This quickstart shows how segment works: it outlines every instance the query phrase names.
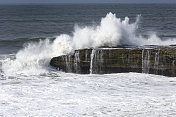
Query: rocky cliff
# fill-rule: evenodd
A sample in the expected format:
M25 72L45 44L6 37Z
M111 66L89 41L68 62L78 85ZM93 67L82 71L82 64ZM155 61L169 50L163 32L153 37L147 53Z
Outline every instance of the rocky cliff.
M73 54L56 57L52 58L50 62L50 65L59 69L66 72L70 72L84 74L98 74L115 73L132 72L145 73L162 75L169 76L176 76L176 66L175 68L176 61L175 63L176 57L176 46L169 46L165 47L159 46L161 47L155 46L146 46L142 47L128 47L108 48L88 49L76 50Z

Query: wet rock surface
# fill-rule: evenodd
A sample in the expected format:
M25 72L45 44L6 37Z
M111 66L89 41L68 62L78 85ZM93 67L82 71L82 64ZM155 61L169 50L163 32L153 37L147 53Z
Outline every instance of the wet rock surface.
M50 62L50 65L61 70L65 72L77 73L82 74L98 74L117 73L133 72L144 73L155 74L174 77L176 76L176 66L175 68L176 62L175 63L176 57L176 46L159 46L161 47L155 46L145 46L141 47L125 47L107 48L89 49L75 50L74 54L60 56L52 58Z

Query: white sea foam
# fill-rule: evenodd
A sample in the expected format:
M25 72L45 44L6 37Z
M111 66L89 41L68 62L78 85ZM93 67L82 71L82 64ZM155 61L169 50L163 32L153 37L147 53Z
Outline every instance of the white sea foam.
M41 74L46 73L48 72L48 68L49 62L52 57L67 54L72 52L76 49L91 48L96 48L102 46L106 46L129 45L167 45L174 44L176 43L174 39L170 39L163 41L154 33L148 36L150 37L146 38L145 38L141 35L136 33L138 26L139 16L137 17L136 22L132 23L129 23L129 18L127 17L123 20L119 18L117 18L115 14L109 13L105 16L107 17L102 18L100 24L96 26L84 26L86 27L75 26L74 33L73 31L73 36L63 34L59 36L52 42L51 42L47 39L38 43L30 43L28 44L21 50L16 54L16 58L15 60L7 59L3 62L2 67L4 73L8 75L21 74L29 75L30 74L34 75L37 74Z
M6 75L12 75L12 76L16 74L32 75L36 75L46 73L48 72L49 62L51 58L52 57L61 55L69 53L72 50L69 43L68 43L70 39L69 40L69 36L65 35L61 35L53 42L51 42L47 39L38 43L29 43L21 50L16 54L16 59L13 60L9 59L4 60L2 67L3 70Z
M129 73L125 73L102 75L80 75L63 73L59 73L51 76L42 76L41 78L33 76L29 77L26 81L22 76L17 79L9 79L0 81L0 116L10 117L29 116L48 117L52 116L63 117L90 117L94 116L99 117L123 117L121 116L130 117L171 117L175 117L176 111L176 79L162 76L151 75L147 74Z

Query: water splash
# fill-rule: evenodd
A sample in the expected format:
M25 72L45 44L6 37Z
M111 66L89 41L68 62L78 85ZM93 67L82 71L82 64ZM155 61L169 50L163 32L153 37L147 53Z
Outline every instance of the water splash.
M154 66L155 72L157 75L158 71L159 63L160 53L160 49L157 50L159 51L155 53L155 57Z
M136 34L138 27L138 22L140 18L140 16L139 15L134 23L129 23L130 18L126 17L122 20L122 19L116 17L116 14L109 13L106 15L107 16L102 18L100 24L99 24L95 26L84 26L86 27L75 26L72 36L64 34L58 36L52 43L49 39L43 40L37 43L31 43L27 44L24 48L17 53L15 59L6 59L2 64L2 69L5 74L8 75L23 74L28 75L32 74L33 75L47 73L49 72L48 68L50 59L53 57L63 55L69 54L73 52L77 49L90 48L96 48L102 46L108 46L110 47L120 45L165 45L176 44L176 41L173 39L168 39L164 41L163 41L154 33L148 36L148 38L143 37L141 34Z
M47 39L43 41L41 40L40 42L36 43L29 43L21 50L15 55L15 59L13 59L7 58L6 60L2 61L2 69L5 74L11 76L13 76L17 74L31 75L35 75L48 73L49 69L49 64L51 57L67 54L70 52L71 52L72 48L70 47L69 40L68 36L64 35L60 35L62 36L57 37L57 39L52 42L51 43L49 39Z
M146 52L144 48L142 51L142 73L149 73L150 67L150 50L146 50Z
M74 64L75 68L76 73L79 73L80 67L80 58L79 51L76 51L74 55L74 62L75 66Z
M68 72L72 72L72 66L71 55L69 55L64 57L63 58L67 59L65 60L66 64L66 69Z
M93 49L91 55L90 68L90 74L94 73L93 72L94 59L94 54L95 56L96 51L97 50Z
M89 60L88 59L88 50L86 50L85 55L85 61Z

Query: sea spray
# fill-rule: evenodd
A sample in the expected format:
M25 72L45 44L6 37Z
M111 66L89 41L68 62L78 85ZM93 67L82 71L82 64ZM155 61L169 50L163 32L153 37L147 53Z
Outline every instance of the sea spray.
M100 24L96 26L84 26L86 27L75 26L72 36L65 34L58 36L52 43L49 39L43 40L37 43L29 43L21 50L16 54L15 59L7 59L2 63L2 67L3 71L6 75L23 74L27 75L31 74L33 75L47 73L49 72L48 68L50 59L53 57L62 55L66 55L75 52L73 51L77 49L90 48L96 48L102 46L108 46L110 47L120 45L138 45L136 46L143 45L165 45L176 44L175 40L174 39L170 39L163 41L154 33L148 36L148 38L144 38L141 34L136 34L138 27L139 16L137 17L136 22L132 23L129 23L129 18L125 16L125 19L121 19L116 17L116 14L109 13L105 16L107 17L102 18Z
M7 75L23 74L26 75L34 75L43 74L48 72L49 60L50 62L51 57L67 54L72 50L70 46L69 41L66 35L62 35L58 37L52 42L49 42L51 41L47 39L43 41L42 40L37 43L29 43L21 50L15 55L15 59L7 59L3 62L2 66L3 72Z

